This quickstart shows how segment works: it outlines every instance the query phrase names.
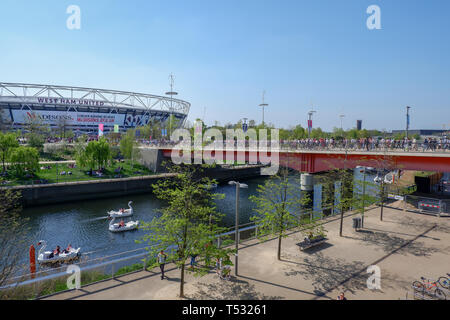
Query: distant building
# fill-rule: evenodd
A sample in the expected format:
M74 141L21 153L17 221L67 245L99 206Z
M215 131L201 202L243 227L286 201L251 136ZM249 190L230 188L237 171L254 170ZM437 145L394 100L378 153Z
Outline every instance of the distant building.
M357 120L357 127L356 125L357 129L357 130L361 130L362 128L362 120Z

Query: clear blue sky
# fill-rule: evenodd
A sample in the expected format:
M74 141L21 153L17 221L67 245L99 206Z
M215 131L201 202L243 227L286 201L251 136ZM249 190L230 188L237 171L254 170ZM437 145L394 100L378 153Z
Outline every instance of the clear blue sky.
M364 128L401 129L405 128L405 106L411 105L411 128L450 128L450 0L369 0L321 0L263 1L259 0L121 1L115 0L75 1L45 1L1 0L0 5L0 81L85 86L160 94L169 90L169 73L175 74L175 90L179 92L179 97L192 103L189 119L202 118L206 107L205 121L210 125L215 120L234 123L245 117L261 122L261 94L266 89L266 121L285 127L298 124L306 125L307 112L313 103L316 112L313 124L327 130L340 126L339 114L345 114L344 128L354 127L357 119L362 119ZM367 7L372 4L380 5L382 30L367 30ZM81 7L81 30L68 30L66 9L71 3Z

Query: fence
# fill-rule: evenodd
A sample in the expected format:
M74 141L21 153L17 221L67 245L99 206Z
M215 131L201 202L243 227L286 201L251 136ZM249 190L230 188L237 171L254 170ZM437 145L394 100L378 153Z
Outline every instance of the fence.
M130 274L144 270L153 262L149 260L147 249L152 247L143 247L137 249L119 253L109 256L86 260L86 255L82 255L79 261L75 263L81 269L81 285L92 284L108 280L121 275ZM14 291L14 298L37 298L56 293L67 291L66 281L71 275L66 272L67 265L40 271L34 274L26 274L8 279L10 281L0 288L4 293L9 290ZM238 226L238 239L240 243L261 237L270 233L262 234L259 224L251 222ZM306 214L300 214L295 216L298 220L300 224L294 223L287 226L288 230L292 230L302 224L306 224L309 222L320 221L324 219L338 214L339 213L330 206L332 214L326 215L320 212L315 213L311 211ZM234 245L235 241L235 232L234 227L230 227L228 231L216 236L217 245L221 248ZM174 248L168 248L169 251Z

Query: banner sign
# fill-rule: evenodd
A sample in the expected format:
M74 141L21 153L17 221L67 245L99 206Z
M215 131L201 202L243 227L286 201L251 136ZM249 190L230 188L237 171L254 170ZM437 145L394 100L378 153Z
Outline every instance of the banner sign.
M99 132L98 130L98 135L99 137L103 136L104 126L103 124L99 124L98 126Z
M114 124L114 133L119 133L119 125L118 124Z
M41 122L42 124L55 125L61 124L70 125L97 125L101 123L107 126L112 126L116 123L124 123L125 118L125 114L99 113L77 112L54 111L38 110L31 111L29 110L11 110L15 123L26 124L35 120Z

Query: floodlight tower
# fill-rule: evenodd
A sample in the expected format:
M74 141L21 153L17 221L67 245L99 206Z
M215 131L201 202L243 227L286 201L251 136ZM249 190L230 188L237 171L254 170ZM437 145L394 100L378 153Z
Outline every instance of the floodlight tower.
M343 114L339 115L340 119L341 131L343 131L343 119L345 116L346 115Z
M172 124L173 106L173 96L178 94L176 91L175 93L173 89L174 83L174 78L173 74L171 74L169 75L170 85L170 91L165 93L165 94L170 96L171 97L170 104L170 110L169 129L169 138L172 132Z
M261 107L262 107L262 124L264 128L264 108L268 106L267 102L266 104L264 100L265 96L265 90L263 91L262 100L262 104L258 105Z

